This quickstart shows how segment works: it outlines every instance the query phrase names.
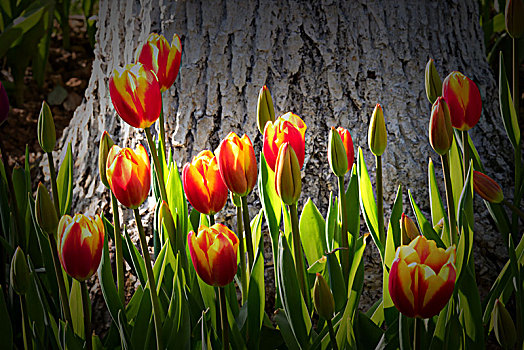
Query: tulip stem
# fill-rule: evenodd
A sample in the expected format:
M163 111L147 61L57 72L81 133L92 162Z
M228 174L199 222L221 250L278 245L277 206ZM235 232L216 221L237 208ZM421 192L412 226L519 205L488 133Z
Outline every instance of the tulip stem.
M0 151L2 155L2 160L4 165L4 169L8 185L9 193L10 191L11 207L15 221L15 230L20 241L23 240L24 236L21 228L19 218L17 201L12 180L12 172L9 165L7 155L3 143L3 138L0 138ZM25 244L23 242L19 242L20 246L25 248Z
M92 341L90 313L90 300L87 288L85 281L80 282L81 287L82 301L83 306L84 324L86 350L92 350Z
M517 215L522 219L524 220L524 211L523 211L511 203L509 202L505 199L503 199L502 202L504 204L508 207Z
M27 305L25 295L21 294L20 297L21 311L22 315L22 319L23 337L24 349L27 350L32 348L32 344L30 340L30 331L28 315L27 310Z
M209 226L213 226L215 223L215 219L214 214L209 214Z
M329 332L332 348L334 350L338 350L338 345L336 339L335 333L333 327L331 319L327 319L326 321L328 326Z
M161 339L162 322L160 318L160 308L152 266L151 260L145 236L144 228L143 227L140 214L138 208L133 209L135 218L137 225L141 245L142 253L144 257L148 281L149 283L151 300L153 308L154 319L157 347L158 350L163 349L162 338Z
M379 236L380 242L385 246L385 239L384 218L383 195L382 167L382 160L380 155L376 155L376 173L377 195L377 204L378 216Z
M519 92L519 67L518 42L518 38L512 38L512 69L513 73L512 86L512 93L513 101L518 121L519 119L519 102L520 97Z
M289 205L290 209L291 222L292 226L292 236L294 253L295 263L295 267L298 278L301 292L307 306L310 302L309 293L309 288L306 283L305 274L304 262L302 249L300 237L298 216L297 207L296 203Z
M161 199L167 203L168 203L167 194L165 186L162 168L160 164L155 144L154 144L151 133L150 128L146 128L144 129L150 150L153 160L157 181L158 182L161 194Z
M239 241L240 266L241 272L242 301L242 306L246 302L247 298L247 290L248 286L247 279L246 260L245 255L245 249L243 235L242 209L241 206L236 207L237 211L237 233Z
M124 274L123 267L124 267L122 245L122 237L120 231L119 211L118 207L118 203L114 194L110 189L111 195L111 203L113 215L114 230L115 250L116 259L117 281L118 294L123 306L125 304Z
M462 136L463 156L463 175L464 183L465 183L467 179L467 175L470 163L469 158L469 141L468 132L466 131L462 131Z
M66 322L71 326L73 325L72 320L69 304L68 298L67 296L62 268L59 261L57 245L55 239L54 234L48 234L51 249L53 262L58 283L60 297L62 304L63 311Z
M422 323L422 319L415 317L414 322L414 329L413 346L413 350L417 350L421 349L420 343L421 337Z
M227 318L227 311L226 298L225 289L224 287L220 287L219 286L218 291L220 302L221 327L222 331L222 347L224 350L229 349L229 326Z
M242 205L242 209L244 229L245 234L248 259L247 272L249 276L253 264L254 258L252 239L250 221L249 214L249 210L247 200L247 196L241 197Z
M458 236L456 219L455 208L453 198L452 187L450 173L449 157L448 153L443 154L445 155L441 155L441 159L443 170L445 182L446 199L447 203L448 213L450 228L450 242L453 244L457 244L458 240Z
M53 199L56 211L59 219L60 219L61 215L59 197L58 193L58 189L56 179L56 173L54 165L54 161L53 157L52 152L47 152L48 161L49 165L50 173L50 178L52 187Z
M347 206L345 193L344 176L338 176L339 196L339 214L341 218L342 225L341 232L341 247L347 249L343 249L339 251L340 257L344 279L347 285L349 274L349 261L350 257L347 227Z
M165 124L163 110L163 104L162 102L161 109L159 119L159 132L160 142L162 154L166 157L166 152L167 146L166 148L165 133Z

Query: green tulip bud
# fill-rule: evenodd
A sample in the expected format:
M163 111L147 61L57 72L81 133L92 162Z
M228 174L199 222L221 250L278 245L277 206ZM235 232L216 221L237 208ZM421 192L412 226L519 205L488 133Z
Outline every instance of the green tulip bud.
M49 153L53 151L56 143L56 135L54 122L53 118L52 113L48 104L44 101L43 101L41 109L38 120L37 128L38 132L38 140L40 145L44 152Z
M425 85L426 93L428 100L432 105L438 97L442 96L442 82L434 64L434 60L430 58L426 66L425 71Z
M297 202L301 192L302 183L301 182L301 175L299 162L295 152L288 142L286 142L280 146L276 162L275 181L275 188L277 193L285 204L290 205L294 204Z
M517 39L521 37L524 32L524 4L523 0L507 0L506 4L505 15L505 25L507 31L511 37Z
M99 151L99 173L101 181L108 189L109 185L107 179L106 172L106 168L107 158L109 151L114 144L113 140L110 137L106 130L104 132L100 140Z
M375 108L373 112L369 126L368 133L368 141L369 147L372 153L377 156L381 156L384 152L386 148L387 144L387 133L386 129L384 116L383 111L380 104L376 104Z
M265 84L260 90L258 98L257 109L257 124L259 131L263 134L266 123L270 121L273 122L275 121L275 115L273 103L271 95L269 90Z
M514 348L517 339L517 335L515 326L511 317L509 313L502 303L497 299L494 306L492 313L491 324L492 324L496 339L501 346L506 349L510 349Z
M30 273L28 265L24 254L21 248L17 247L12 259L11 263L10 272L10 281L11 285L17 294L22 295L26 294L30 286Z
M230 192L230 196L231 200L235 207L241 207L242 203L241 202L241 197L234 193L235 192Z
M348 163L346 151L343 143L339 133L333 126L330 131L329 137L328 158L329 164L332 171L335 175L339 177L343 176L347 173L348 169Z
M313 289L313 300L315 308L318 314L323 318L330 321L334 314L334 298L332 293L327 283L321 274L317 273L315 283Z
M37 223L38 223L42 230L49 234L56 235L57 230L59 221L54 204L45 186L40 182L38 186L35 207Z

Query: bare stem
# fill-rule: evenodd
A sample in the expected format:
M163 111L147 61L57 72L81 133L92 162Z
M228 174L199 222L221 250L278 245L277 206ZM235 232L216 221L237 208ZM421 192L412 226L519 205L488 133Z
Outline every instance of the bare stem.
M218 291L220 302L220 314L221 318L222 338L222 347L224 350L229 349L229 326L227 316L227 310L225 290L224 287L220 287L219 286Z
M240 266L241 274L242 298L242 304L246 303L247 297L248 285L246 264L245 249L243 235L242 209L240 205L239 207L236 207L237 211L237 233L239 241Z
M381 156L376 156L376 173L377 195L377 204L378 216L379 236L380 242L385 246L385 237L384 218L383 195L382 169L382 161Z
M111 190L111 203L112 207L114 228L115 246L116 263L117 277L117 282L118 294L123 306L125 304L124 274L123 268L124 268L122 244L122 237L120 231L120 226L118 204L117 200L115 196Z
M249 276L253 264L254 258L253 246L252 239L250 221L249 214L249 210L247 200L247 196L241 197L242 205L242 209L244 229L246 241L246 245L248 257L248 265L247 269Z
M339 196L339 212L341 219L342 224L341 233L341 246L347 249L342 249L339 253L341 258L341 262L344 279L346 283L349 276L350 256L347 227L347 211L344 181L344 176L338 176Z
M86 350L91 350L92 348L91 320L90 315L90 300L88 292L85 281L80 282L81 288L82 300L84 319L85 340L86 344Z

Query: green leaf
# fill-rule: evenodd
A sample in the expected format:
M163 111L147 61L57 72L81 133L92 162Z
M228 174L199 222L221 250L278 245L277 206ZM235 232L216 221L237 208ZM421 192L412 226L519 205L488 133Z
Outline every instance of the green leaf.
M451 147L449 153L450 173L452 188L454 207L458 209L458 204L460 196L462 191L463 185L463 168L461 152L460 152L457 141L458 137L454 137L454 140Z
M434 164L431 158L429 159L428 170L429 194L431 210L432 225L434 226L438 224L441 219L444 218L444 226L441 238L446 246L450 246L449 228L449 224L446 212L445 211L442 199L439 191L435 174Z
M64 160L63 160L58 173L56 181L57 181L58 193L60 208L60 214L63 215L68 214L70 211L72 202L73 186L73 170L72 149L71 142L68 145L66 154Z
M362 312L358 312L355 324L355 333L360 336L355 337L359 349L374 349L377 345L381 338L384 332L372 321Z
M247 304L247 310L249 316L247 320L248 324L247 332L248 346L251 349L258 349L260 341L260 333L264 314L265 302L264 262L263 245L256 245L261 248L256 250L256 255L255 260L249 281ZM260 238L261 243L264 241Z
M302 245L308 262L312 262L321 258L327 250L325 235L325 221L315 205L309 198L303 209L300 219L299 228Z
M84 329L84 319L82 299L82 293L80 283L75 279L73 279L69 298L69 302L72 319L74 332L81 338L85 338Z
M513 101L511 96L509 84L507 79L502 50L499 56L499 104L504 126L509 139L512 144L514 149L516 150L520 148L520 138L521 138L517 115Z
M472 225L474 220L472 211L473 201L473 188L471 172L472 169L470 168L463 191L460 198L458 210L458 216L457 218L458 226L461 232L457 248L456 257L457 279L461 279L462 272L464 267L468 266L473 248L473 229Z
M177 165L175 161L170 164L168 179L166 185L166 189L169 207L174 218L177 214L180 225L177 225L177 237L187 237L189 223L188 222L188 207L182 183ZM185 239L182 242L185 248Z
M465 335L465 348L470 349L485 349L484 338L484 330L482 322L482 313L478 288L471 268L472 264L464 268L464 273L463 273L458 286L458 293L461 311L459 320Z
M137 275L141 285L145 287L147 279L146 278L146 270L143 258L141 256L138 250L131 240L127 230L126 226L124 226L124 231L126 244L130 253L131 259L132 264Z
M335 311L337 312L341 311L344 307L346 303L347 299L347 290L344 279L340 264L336 254L333 252L326 254L328 278L330 288L332 290L335 302Z
M292 329L288 320L286 313L283 309L278 309L275 313L275 320L281 332L281 334L286 344L288 349L295 350L301 349L301 347L297 341L295 337Z
M408 194L410 199L413 211L415 214L418 225L423 235L428 239L434 240L436 242L437 246L441 248L446 249L446 247L439 236L434 230L432 226L427 219L426 219L417 205L412 195L410 190L408 190Z
M358 237L360 232L360 217L359 182L357 172L357 166L354 164L352 168L350 181L346 193L346 203L348 219L348 230L349 234L355 237Z
M152 331L153 323L153 316L151 300L151 294L149 286L147 286L144 291L141 300L140 304L130 338L130 342L138 349L145 349L149 339L149 335Z
M253 247L254 255L258 251L259 245L261 241L260 239L262 235L262 225L263 209L261 209L257 215L252 219L250 224L251 228Z
M12 327L10 319L10 315L5 302L3 288L0 284L0 328L3 333L2 342L2 346L7 349L11 349L13 345L13 336Z
M328 212L326 218L326 231L325 235L327 240L327 246L330 251L334 250L334 249L338 248L338 243L335 239L335 236L337 236L336 232L339 227L337 222L338 214L338 205L337 198L332 198L334 197L333 192L330 192Z

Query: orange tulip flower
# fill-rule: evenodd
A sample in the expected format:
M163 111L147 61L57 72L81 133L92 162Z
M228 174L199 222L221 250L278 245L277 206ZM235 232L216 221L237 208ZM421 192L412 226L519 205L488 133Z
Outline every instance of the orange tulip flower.
M216 158L210 150L204 150L194 157L191 163L186 163L183 168L182 177L184 189L188 200L196 210L205 215L214 214L220 211L224 206L227 200L228 189L221 178Z
M427 239L423 236L419 236L409 243L411 244L398 247L389 275L389 291L394 304L400 312L409 317L429 318L438 314L448 302L453 292L456 278L455 259L455 246L450 247L446 250L437 247L435 241Z
M237 250L239 241L236 235L228 228L222 224L218 223L210 227L200 226L197 234L192 230L188 235L188 243L191 258L196 271L200 278L206 283L212 286L224 286L228 284L233 280L237 270Z
M173 84L178 74L181 60L182 49L180 39L178 35L174 33L171 46L164 36L156 33L151 33L142 47L137 56L137 61L143 64L145 68L154 72L158 79L160 86L161 92L168 90Z
M136 64L128 64L124 68L120 67L114 70L109 82L109 87L111 99L114 107L120 117L128 124L136 128L146 128L152 125L159 117L162 104L160 88L156 75L150 70L145 68L140 62Z
M248 136L244 134L240 139L234 132L230 132L220 145L216 152L217 156L216 155L221 177L230 191L242 197L250 193L255 185L257 180L257 172L258 172L254 150L251 141Z
M58 252L60 261L65 271L72 277L81 282L90 278L96 271L100 263L104 240L104 225L99 215L92 217L81 214L77 214L73 217L66 215L62 216L58 226Z
M150 162L146 150L142 145L138 145L136 152L129 148L124 148L114 145L110 150L107 157L106 170L106 176L110 187L115 196L122 205L132 209L138 208L148 196L151 180Z
M457 129L463 131L467 131L477 124L480 118L482 107L482 103L480 93L476 84L470 79L461 73L456 71L454 71L445 78L442 88L442 95L448 104L450 112L452 126Z
M305 156L305 134L307 127L303 120L297 115L289 112L279 117L275 122L267 122L264 131L263 152L267 163L274 172L279 149L282 144L288 141L296 154L299 161L300 169L303 165Z

